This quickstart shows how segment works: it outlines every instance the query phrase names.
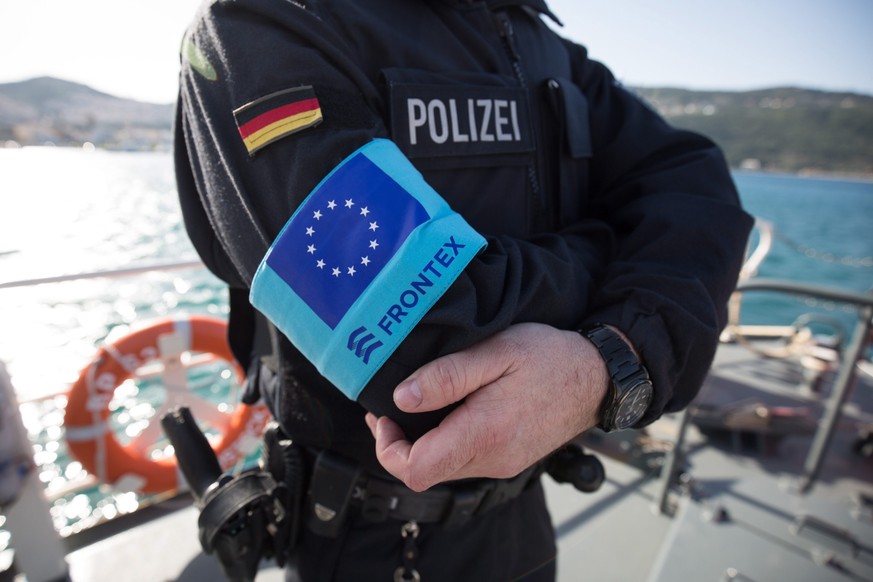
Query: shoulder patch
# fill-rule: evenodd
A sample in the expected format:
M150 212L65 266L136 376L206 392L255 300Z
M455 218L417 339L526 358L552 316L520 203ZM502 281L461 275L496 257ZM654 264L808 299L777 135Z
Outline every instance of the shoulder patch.
M322 110L312 86L302 86L275 92L255 100L233 111L238 130L250 155L267 145L287 136L307 128L316 126L323 121Z
M218 79L217 72L203 53L190 37L190 32L184 36L181 51L181 56L191 67L194 70L207 80L214 81Z

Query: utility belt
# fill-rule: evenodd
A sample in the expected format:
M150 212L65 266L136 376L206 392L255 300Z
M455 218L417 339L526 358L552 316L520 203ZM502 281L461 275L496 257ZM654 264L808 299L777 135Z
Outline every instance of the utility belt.
M448 528L462 526L478 516L518 496L536 481L545 469L558 482L570 482L581 491L593 491L603 480L602 465L579 448L565 447L541 463L510 479L461 481L451 485L438 485L424 492L414 492L400 483L367 472L356 463L333 451L314 451L291 441L274 422L265 430L262 462L259 468L238 474L222 473L216 456L187 408L181 407L165 415L160 422L175 451L176 457L200 509L198 524L201 545L207 554L215 553L227 578L233 581L253 581L260 559L273 558L279 566L284 565L296 547L300 528L305 526L318 535L336 538L355 511L364 520L379 522L391 519L403 523L399 529L404 541L401 564L395 573L395 580L418 580L414 562L418 553L415 541L420 523L440 524Z
M512 479L484 479L437 486L423 492L412 491L401 483L383 478L363 470L358 464L335 452L326 450L318 452L308 451L314 457L307 497L306 523L310 530L320 535L331 537L338 535L342 525L355 511L366 521L381 522L389 519L406 522L441 524L446 528L459 527L489 510L518 496L536 481L542 471L535 465Z
M483 479L436 486L424 492L414 492L401 483L368 473L357 463L335 452L327 450L316 451L295 445L288 439L277 440L269 438L269 429L265 443L286 443L273 450L281 456L288 456L288 448L298 447L299 452L310 457L312 470L305 502L306 527L315 534L327 537L337 537L348 520L358 516L363 520L376 523L395 519L400 525L398 532L402 538L402 549L399 555L399 564L394 573L394 582L420 582L421 578L416 567L419 551L416 540L419 533L419 524L439 524L445 528L460 527L493 508L518 496L540 476L541 472L538 466L531 467L514 478L498 480Z

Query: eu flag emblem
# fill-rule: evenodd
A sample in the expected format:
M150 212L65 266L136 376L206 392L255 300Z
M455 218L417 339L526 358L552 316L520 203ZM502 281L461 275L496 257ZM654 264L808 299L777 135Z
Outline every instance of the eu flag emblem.
M375 139L346 158L319 184L294 213L268 251L253 280L250 299L328 379L351 399L356 399L366 383L486 243L483 237L477 233L432 189L392 141Z
M403 244L414 229L428 220L429 216L421 204L364 155L359 153L345 163L343 171L332 174L300 207L285 234L278 239L266 262L330 328L334 329L349 309Z

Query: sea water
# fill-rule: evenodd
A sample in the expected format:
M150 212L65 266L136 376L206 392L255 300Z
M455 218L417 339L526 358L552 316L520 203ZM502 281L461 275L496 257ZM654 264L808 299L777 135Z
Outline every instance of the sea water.
M197 259L185 233L176 198L171 153L120 153L54 148L0 149L0 283L121 268L151 263ZM0 359L6 363L21 401L56 395L21 406L34 448L40 476L54 500L53 517L62 534L136 508L141 499L133 494L98 487L62 494L68 482L83 478L82 466L70 460L63 442L63 395L102 342L129 331L130 327L160 316L200 313L226 317L227 301L224 285L203 268L115 278L101 278L0 289ZM759 276L794 280L862 292L873 288L873 182L814 178L745 172L734 174L744 207L752 214L773 224L778 234L774 249L759 271ZM855 310L812 299L751 292L743 304L742 323L788 325L805 313L814 312L848 330L854 323ZM155 411L154 401L144 411Z
M169 271L119 278L100 278L0 289L0 357L7 365L21 405L20 410L34 450L36 469L52 502L51 514L56 527L64 536L103 520L136 510L146 498L132 492L95 485L71 489L70 484L89 483L83 466L70 457L64 439L63 421L67 390L92 358L101 343L129 332L132 327L159 317L199 314L227 317L227 300L223 284L203 268L184 271ZM124 268L134 265L197 259L184 230L176 198L170 153L118 153L52 148L0 149L0 283ZM165 395L155 379L125 383L109 406L117 439L123 443L131 441L153 418ZM238 401L221 375L224 370L215 370L215 381L201 382L189 376L189 387L197 382L196 395L220 403L225 400ZM0 531L0 553L5 544Z
M745 209L756 218L772 223L774 230L774 246L758 273L759 277L782 279L824 287L861 292L873 291L873 181L835 179L772 174L736 172L734 176ZM812 326L819 333L850 335L857 320L857 310L854 306L831 303L810 297L790 296L769 292L753 292L744 296L741 323L789 326L800 317L811 316L820 323Z

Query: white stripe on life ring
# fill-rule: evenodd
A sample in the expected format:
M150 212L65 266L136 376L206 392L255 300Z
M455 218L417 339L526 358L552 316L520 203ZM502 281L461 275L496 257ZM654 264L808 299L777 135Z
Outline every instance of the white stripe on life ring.
M79 442L96 440L104 435L109 429L109 424L104 422L92 425L77 427L65 427L66 438L68 441Z
M190 351L192 347L192 328L190 320L173 320L173 331L169 333L159 335L157 338L157 345L159 356L162 360L171 359L176 359L184 353Z
M192 328L190 319L185 319L173 320L175 333L183 338L184 351L190 351L192 346Z

